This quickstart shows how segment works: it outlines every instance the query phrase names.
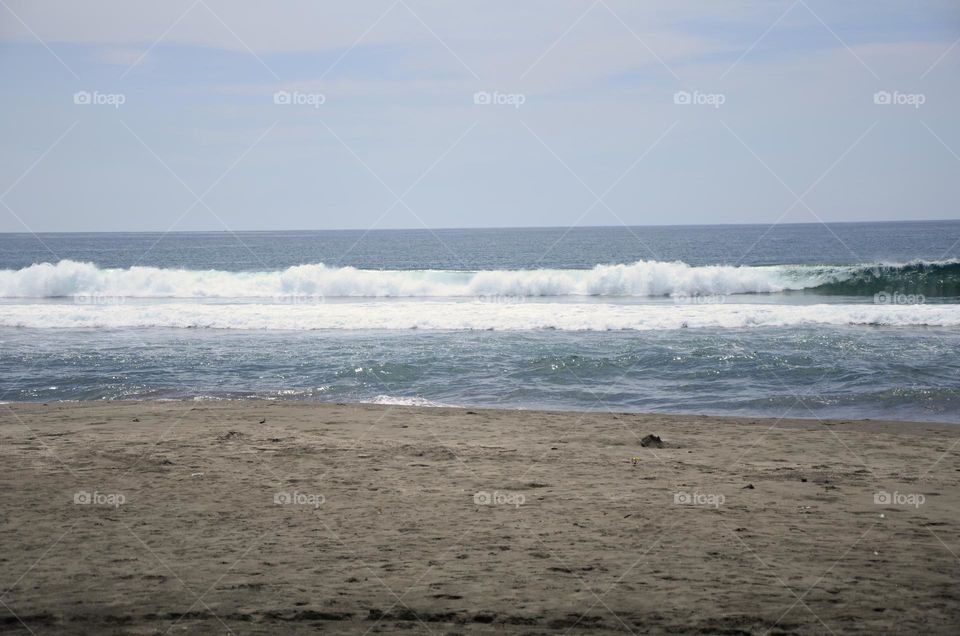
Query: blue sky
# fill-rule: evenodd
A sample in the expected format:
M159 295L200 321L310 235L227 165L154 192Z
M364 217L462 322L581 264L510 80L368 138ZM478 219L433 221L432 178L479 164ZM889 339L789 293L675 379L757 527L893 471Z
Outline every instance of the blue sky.
M752 2L615 1L437 2L406 0L349 3L220 1L100 2L5 0L0 4L0 145L0 231L235 230L796 222L959 218L960 186L960 6L955 2ZM87 94L106 103L75 103L76 93ZM875 103L879 90L901 103ZM276 103L278 92L302 103Z

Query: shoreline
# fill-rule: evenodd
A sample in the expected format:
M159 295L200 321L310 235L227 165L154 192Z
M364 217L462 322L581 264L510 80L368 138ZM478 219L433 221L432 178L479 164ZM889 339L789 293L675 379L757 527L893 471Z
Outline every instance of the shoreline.
M867 420L817 420L703 415L516 410L257 400L15 402L0 405L1 498L0 553L1 626L12 633L153 633L367 633L742 633L952 633L960 622L960 429L955 424ZM646 435L659 435L664 447L640 445Z
M955 422L939 420L921 420L890 418L820 417L813 415L805 416L775 417L770 415L730 414L672 411L620 411L603 408L588 410L543 408L539 407L498 407L442 404L413 404L367 401L348 402L259 397L225 398L198 396L194 397L127 399L99 399L8 401L0 400L0 407L39 405L46 407L59 405L122 406L157 404L170 405L245 405L253 407L257 405L294 405L302 407L335 407L339 408L362 407L432 411L448 411L452 414L468 411L502 414L528 414L551 415L563 417L572 416L605 415L620 417L662 418L667 422L673 420L682 421L705 419L717 422L757 426L818 424L833 427L837 430L864 430L869 427L892 428L919 426L944 427L951 432L954 427L960 427L960 418Z

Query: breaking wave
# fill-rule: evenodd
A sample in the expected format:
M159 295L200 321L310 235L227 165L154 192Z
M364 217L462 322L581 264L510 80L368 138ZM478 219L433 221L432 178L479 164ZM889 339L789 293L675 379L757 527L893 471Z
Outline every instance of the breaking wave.
M573 270L559 269L468 271L430 270L368 270L309 263L281 270L241 272L214 270L189 270L148 267L102 268L90 263L63 260L57 263L42 263L16 270L0 270L0 298L47 298L93 295L133 298L267 298L298 295L332 297L621 296L632 297L654 296L763 293L799 291L844 295L864 295L887 291L942 297L960 296L960 261L920 261L903 264L874 264L839 266L791 265L767 266L692 266L682 262L639 261L631 264L597 265L591 269Z

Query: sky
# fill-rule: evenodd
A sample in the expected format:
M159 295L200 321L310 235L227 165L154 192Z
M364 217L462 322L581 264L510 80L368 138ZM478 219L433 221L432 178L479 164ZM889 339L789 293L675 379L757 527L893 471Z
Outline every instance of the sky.
M954 0L847 2L832 1L536 0L513 1L361 0L355 2L199 0L136 1L0 0L0 232L262 230L830 222L960 218L960 4Z

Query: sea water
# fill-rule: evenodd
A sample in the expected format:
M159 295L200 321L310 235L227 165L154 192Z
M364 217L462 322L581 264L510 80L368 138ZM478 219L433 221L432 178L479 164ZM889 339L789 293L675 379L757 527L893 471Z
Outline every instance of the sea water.
M585 410L690 412L785 417L857 417L960 421L960 221L818 225L338 231L212 233L0 234L0 400L197 399L257 398Z

